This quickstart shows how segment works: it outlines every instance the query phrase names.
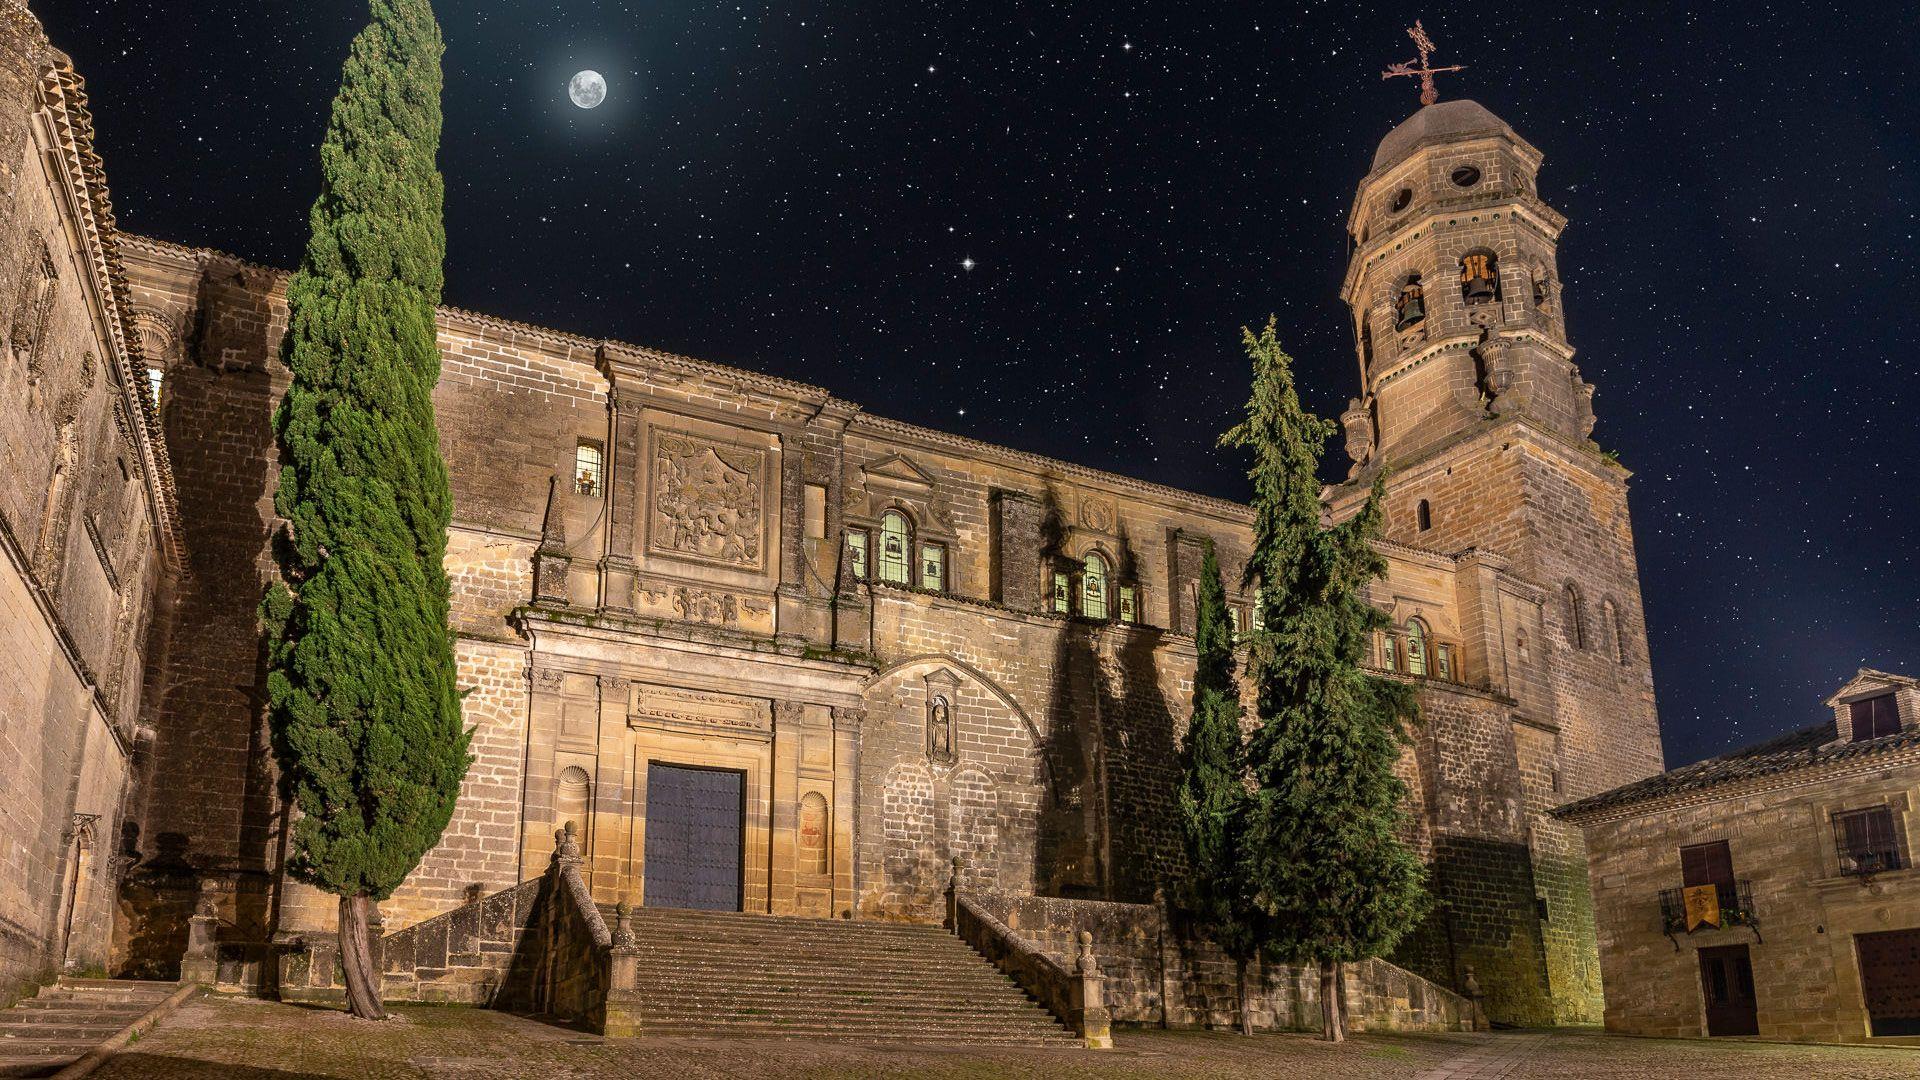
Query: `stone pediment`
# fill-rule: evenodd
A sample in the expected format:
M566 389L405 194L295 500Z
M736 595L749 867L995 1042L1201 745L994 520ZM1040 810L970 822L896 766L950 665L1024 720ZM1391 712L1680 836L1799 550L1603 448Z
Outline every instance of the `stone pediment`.
M923 492L931 490L934 484L934 478L903 455L896 454L862 467L863 480L870 486L874 485L912 489Z
M1828 698L1824 704L1831 707L1843 702L1883 692L1920 686L1920 681L1910 677L1862 667L1857 674Z

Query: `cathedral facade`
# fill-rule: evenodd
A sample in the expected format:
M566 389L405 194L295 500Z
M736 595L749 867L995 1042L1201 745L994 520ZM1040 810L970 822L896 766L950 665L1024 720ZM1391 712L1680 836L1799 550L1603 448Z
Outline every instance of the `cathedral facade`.
M563 824L575 829L597 900L836 918L936 920L956 857L968 885L1050 896L1144 902L1184 869L1172 801L1191 684L1196 578L1209 540L1236 586L1252 534L1247 507L893 420L819 388L686 357L445 308L436 409L455 502L448 557L459 670L475 757L444 839L381 911L390 932L540 874ZM334 927L333 900L283 877L285 816L266 728L257 602L271 574L275 449L268 418L289 377L279 358L286 274L220 253L117 232L84 124L78 79L24 14L8 27L1 149L12 189L0 238L0 298L19 298L6 324L40 319L42 264L98 284L55 294L74 329L35 337L40 376L74 388L80 412L30 385L16 347L2 373L7 461L7 611L46 630L28 656L93 693L100 750L62 762L40 788L67 801L20 828L40 837L38 863L0 865L4 992L83 952L113 971L173 972L196 904L218 911L221 981L266 988L276 955ZM1402 767L1413 796L1411 840L1432 866L1439 907L1396 960L1444 987L1479 982L1494 1020L1531 1024L1600 1019L1598 966L1581 839L1544 811L1659 770L1661 761L1624 472L1590 441L1592 389L1573 367L1554 252L1563 221L1534 191L1541 154L1480 106L1459 100L1423 108L1386 138L1356 197L1349 277L1362 392L1342 418L1354 471L1328 494L1333 515L1352 513L1379 468L1388 471L1388 572L1372 592L1395 626L1375 643L1374 667L1419 684L1424 721ZM62 464L110 479L126 469L116 533L90 487L60 483ZM0 780L47 767L17 739L0 745ZM14 682L9 717L40 717L54 692ZM77 790L103 854L78 878ZM57 586L90 574L112 580L111 621L84 586ZM56 644L111 624L121 636L64 653ZM1246 626L1252 598L1233 590L1235 616Z

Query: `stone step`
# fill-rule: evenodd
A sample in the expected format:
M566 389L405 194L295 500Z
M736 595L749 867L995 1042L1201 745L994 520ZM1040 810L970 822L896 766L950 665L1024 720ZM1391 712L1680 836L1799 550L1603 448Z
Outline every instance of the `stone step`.
M59 989L80 992L111 992L156 993L163 998L178 989L178 983L160 981L73 977L61 977L55 985Z
M123 1027L145 1013L147 1009L64 1009L43 1008L12 1010L0 1014L0 1031L10 1031L22 1028L47 1025L92 1026L107 1024Z
M776 992L802 992L824 985L853 985L877 995L916 993L961 997L1005 993L1014 985L996 973L957 972L946 974L902 974L890 972L841 969L830 971L771 971L704 965L660 965L639 967L636 973L638 984L693 989L713 987L731 990L754 988Z
M910 1042L978 1045L1055 1046L1072 1045L1072 1036L1063 1028L1006 1031L998 1028L959 1030L937 1030L923 1025L909 1024L887 1027L861 1025L769 1022L755 1019L686 1022L668 1021L657 1023L642 1021L640 1030L643 1035L666 1037L770 1037L818 1040Z
M141 997L127 1001L114 997L76 997L70 994L49 994L42 997L30 997L13 1003L13 1009L24 1009L33 1013L43 1013L49 1009L70 1009L95 1013L125 1011L132 1008L144 1012L165 1000L165 997L155 997L150 1001Z
M950 1006L1015 1010L1029 1010L1033 1003L1024 992L1007 994L1004 987L992 988L998 992L954 994L911 989L879 990L867 987L783 986L765 984L723 985L662 980L658 982L641 982L635 992L640 999L676 1001L747 1001L771 1003L804 999L826 1003L870 1006L897 1009Z
M93 1049L102 1039L88 1039L56 1038L36 1039L20 1038L0 1040L0 1054L11 1056L65 1055L75 1057L82 1055Z
M657 994L644 994L632 999L647 1008L650 1014L687 1010L697 1015L704 1011L803 1012L824 1015L843 1015L851 1017L888 1016L937 1017L957 1020L1012 1018L1038 1018L1032 1004L1024 1001L950 1002L915 1002L824 1000L804 995L727 994L722 992L699 995L678 995L664 992Z
M632 910L632 926L638 931L647 928L670 928L682 933L707 933L733 935L766 933L792 940L822 934L838 935L854 932L878 939L912 939L945 938L953 936L940 925L924 923L902 923L867 920L826 919L739 912L706 912L677 909L636 908ZM604 908L602 917L611 929L617 918L612 908Z
M997 977L997 969L975 967L982 962L975 956L908 958L784 956L772 960L711 951L642 951L633 960L641 969L700 970L715 972L738 972L745 976L761 973L782 977L811 978L851 975L863 980L870 977L919 978L938 979L957 975L974 978Z
M0 1052L0 1077L8 1078L49 1076L76 1060L79 1054L11 1056Z
M12 1026L0 1026L0 1052L17 1042L31 1042L57 1040L84 1040L98 1043L115 1034L138 1017L89 1023L40 1023Z
M1003 1017L975 1018L953 1018L934 1016L889 1017L801 1011L791 1012L743 1009L721 1011L677 1010L650 1011L641 1017L643 1026L665 1025L760 1024L812 1027L908 1035L931 1030L955 1033L996 1034L1052 1034L1066 1031L1061 1025L1032 1018L1014 1019Z

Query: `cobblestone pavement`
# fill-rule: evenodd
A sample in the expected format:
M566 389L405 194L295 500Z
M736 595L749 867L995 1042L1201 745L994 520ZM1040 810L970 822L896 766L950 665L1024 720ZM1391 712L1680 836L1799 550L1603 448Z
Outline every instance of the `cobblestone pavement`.
M101 1080L319 1080L498 1080L525 1077L583 1080L605 1077L669 1077L673 1080L743 1077L1055 1078L1060 1077L1308 1080L1802 1080L1826 1077L1879 1080L1920 1076L1920 1051L1693 1041L1642 1040L1583 1033L1357 1037L1336 1048L1305 1036L1121 1030L1116 1051L1096 1053L1077 1049L969 1048L776 1040L605 1040L522 1018L467 1008L401 1007L389 1024L364 1024L333 1011L242 999L209 998L191 1003L94 1074Z

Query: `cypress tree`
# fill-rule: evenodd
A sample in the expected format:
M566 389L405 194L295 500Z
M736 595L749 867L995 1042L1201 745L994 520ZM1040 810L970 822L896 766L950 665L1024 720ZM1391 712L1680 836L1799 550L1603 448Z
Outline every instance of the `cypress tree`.
M1197 654L1192 712L1180 751L1181 781L1178 793L1178 810L1188 862L1188 875L1179 892L1181 904L1197 928L1235 960L1242 1033L1251 1034L1245 970L1254 946L1238 884L1238 838L1246 796L1241 703L1235 673L1234 641L1226 607L1226 595L1213 543L1206 543L1197 596L1195 641Z
M290 321L282 352L293 380L273 419L283 465L274 505L284 522L275 544L282 576L261 605L269 640L268 694L283 782L295 807L289 873L340 897L340 946L350 1010L367 1019L384 1016L370 950L371 905L389 896L442 835L469 759L448 625L449 588L443 565L451 501L430 398L440 370L434 330L444 261L443 184L435 163L441 127L441 36L428 0L371 0L371 21L353 41L321 148L322 188L310 212L310 242L288 289Z
M1394 770L1417 714L1413 687L1362 671L1371 635L1389 620L1362 595L1368 583L1385 572L1385 562L1369 544L1381 531L1383 486L1378 479L1362 511L1342 524L1323 530L1317 464L1332 425L1305 412L1297 396L1289 356L1279 347L1272 318L1260 335L1242 330L1255 375L1246 420L1224 435L1222 444L1251 448L1256 524L1246 583L1258 585L1263 629L1253 635L1247 663L1259 723L1246 751L1253 782L1241 848L1241 883L1257 906L1261 947L1282 959L1319 966L1324 1037L1344 1039L1341 965L1389 951L1425 911L1424 869L1401 839L1406 789Z

